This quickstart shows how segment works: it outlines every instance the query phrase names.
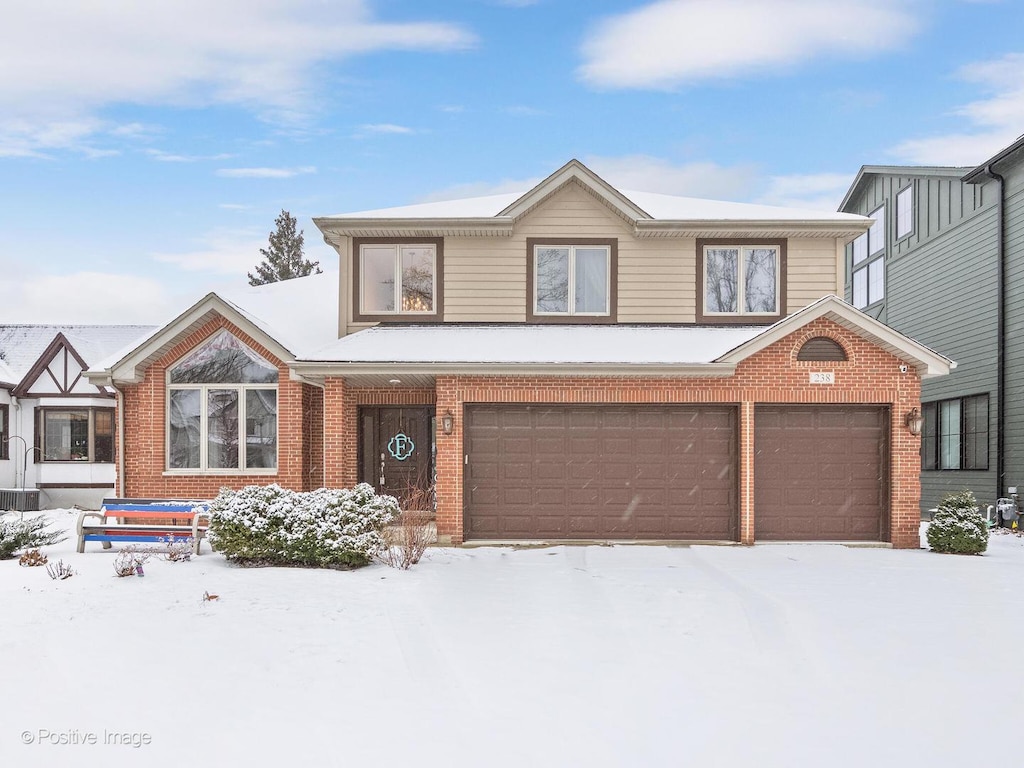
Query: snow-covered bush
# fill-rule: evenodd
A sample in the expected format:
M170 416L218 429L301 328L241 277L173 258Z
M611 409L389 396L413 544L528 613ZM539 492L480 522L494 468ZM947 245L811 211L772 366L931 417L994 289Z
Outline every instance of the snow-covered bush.
M985 519L978 509L976 499L971 491L962 491L946 495L940 503L926 534L929 546L934 551L943 553L974 554L983 553L987 548L989 533Z
M57 543L66 538L62 532L46 530L50 522L46 516L42 515L21 519L17 513L8 514L0 513L0 559L8 559L21 550L32 549Z
M368 564L374 553L384 545L383 530L399 512L397 500L390 496L378 496L370 485L363 483L352 489L320 489L308 492L294 492L275 484L264 486L248 486L236 491L223 489L210 506L209 540L213 549L223 554L230 560L245 564L296 565L320 567L356 567Z

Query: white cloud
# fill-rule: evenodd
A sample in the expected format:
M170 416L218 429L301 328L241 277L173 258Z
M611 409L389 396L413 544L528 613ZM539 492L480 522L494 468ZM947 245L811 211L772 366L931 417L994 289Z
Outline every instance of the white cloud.
M143 277L99 272L79 272L65 275L24 276L12 279L5 287L6 295L0 315L4 322L33 323L114 323L121 324L161 322L171 315L174 308L171 300L158 280Z
M548 114L545 110L525 105L513 105L503 108L502 111L510 115L516 116L529 117L542 116Z
M234 155L224 153L206 156L171 153L156 149L147 149L143 152L159 162L182 163L192 163L201 161L230 159Z
M380 134L403 135L413 134L414 130L410 127L388 123L378 123L376 124L365 124L360 126L359 131L356 135L358 137L368 134Z
M861 57L905 43L920 25L910 10L910 0L847 0L841 4L814 0L663 0L600 21L587 36L582 45L583 62L577 73L583 81L595 87L668 89L681 85L781 70L820 57Z
M228 178L248 178L277 179L290 178L300 175L315 174L316 166L301 166L303 167L285 168L259 167L247 168L223 168L216 171L217 176Z
M161 263L170 264L189 272L204 272L213 274L244 275L253 270L262 259L259 249L267 247L267 234L258 235L254 230L216 230L202 239L197 250L175 253L152 253L152 258Z
M893 148L892 153L903 162L940 165L977 165L1018 138L1024 128L1024 80L1020 77L1024 67L1024 53L1011 53L997 59L973 63L962 68L956 73L959 78L977 85L988 96L954 109L952 114L961 126L966 121L968 129L937 136L909 139Z
M29 156L50 149L73 148L101 127L97 111L111 104L171 105L188 107L221 104L239 105L264 114L304 113L317 89L314 74L322 65L365 53L382 50L450 51L474 46L476 37L460 24L433 22L387 22L374 19L367 0L219 0L215 4L199 0L106 0L102 3L13 3L5 7L0 33L0 152L8 156ZM53 137L54 131L69 125L77 126L74 136Z
M755 198L754 202L770 205L836 212L854 177L854 173L817 173L815 174L798 174L782 176L772 176L767 179L767 186L762 193Z

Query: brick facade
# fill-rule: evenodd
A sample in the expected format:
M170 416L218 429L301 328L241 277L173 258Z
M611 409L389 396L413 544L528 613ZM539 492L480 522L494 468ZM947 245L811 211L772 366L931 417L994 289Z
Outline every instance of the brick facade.
M286 366L241 329L222 319L210 321L181 341L148 368L142 384L124 387L126 426L126 492L129 496L210 497L221 488L275 482L300 491L320 486L349 487L358 480L358 410L362 405L436 405L438 420L449 409L456 417L452 435L437 432L437 528L442 541L458 545L463 539L463 406L469 403L726 403L738 406L739 541L748 545L754 541L754 408L757 403L872 404L889 407L889 526L893 547L918 547L920 438L910 434L902 422L907 411L920 405L920 380L914 368L900 372L900 359L834 322L821 317L739 363L733 376L662 378L631 377L437 375L435 389L396 386L358 387L339 377L326 377L323 389L291 380ZM166 371L170 365L223 327L279 367L279 467L276 474L179 474L165 471ZM805 340L818 336L833 338L845 348L848 360L840 362L806 362L795 359ZM834 385L809 385L810 371L834 371Z

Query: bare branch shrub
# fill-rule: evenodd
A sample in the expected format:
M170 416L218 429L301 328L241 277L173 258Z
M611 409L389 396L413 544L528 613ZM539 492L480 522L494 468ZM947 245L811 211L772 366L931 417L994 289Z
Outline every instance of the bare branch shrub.
M399 499L401 511L397 519L387 526L383 532L384 544L375 554L375 560L390 567L406 570L419 562L428 546L433 542L435 533L433 524L434 514L434 485L427 487L410 487L400 494Z
M190 561L193 553L194 538L190 536L186 537L176 537L171 535L166 538L161 540L166 543L166 551L162 553L163 559L170 562L185 562Z
M115 572L118 577L125 577L139 575L143 565L147 561L151 555L150 551L140 549L134 544L130 544L120 549L113 565Z
M63 560L59 560L56 564L50 564L45 567L52 580L64 580L72 577L75 573L70 566L64 563Z

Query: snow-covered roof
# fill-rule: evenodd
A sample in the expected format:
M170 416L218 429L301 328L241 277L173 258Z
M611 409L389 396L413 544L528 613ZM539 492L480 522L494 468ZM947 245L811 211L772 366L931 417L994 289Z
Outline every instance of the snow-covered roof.
M701 221L717 220L728 221L747 221L760 220L783 221L862 221L864 217L846 213L714 200L637 191L619 190L623 195L656 220ZM325 218L380 219L432 218L445 219L497 217L508 207L530 190L513 193L433 202L340 214Z
M529 364L562 365L676 365L707 364L763 331L763 327L632 326L627 325L427 325L421 326L375 326L342 338L301 358L303 362L506 365Z
M7 369L10 376L19 381L25 376L58 334L62 334L87 365L96 363L127 344L135 342L153 330L152 325L66 325L0 325L0 361ZM2 368L0 368L0 382L6 379Z
M128 344L122 346L89 367L93 373L113 370L130 359L135 360L129 367L135 368L139 361L148 360L174 342L181 332L202 319L211 308L227 309L237 314L237 319L249 324L279 346L283 358L296 357L304 351L320 348L338 337L338 271L328 271L323 273L254 287L241 287L237 290L209 293L197 300L190 308Z

